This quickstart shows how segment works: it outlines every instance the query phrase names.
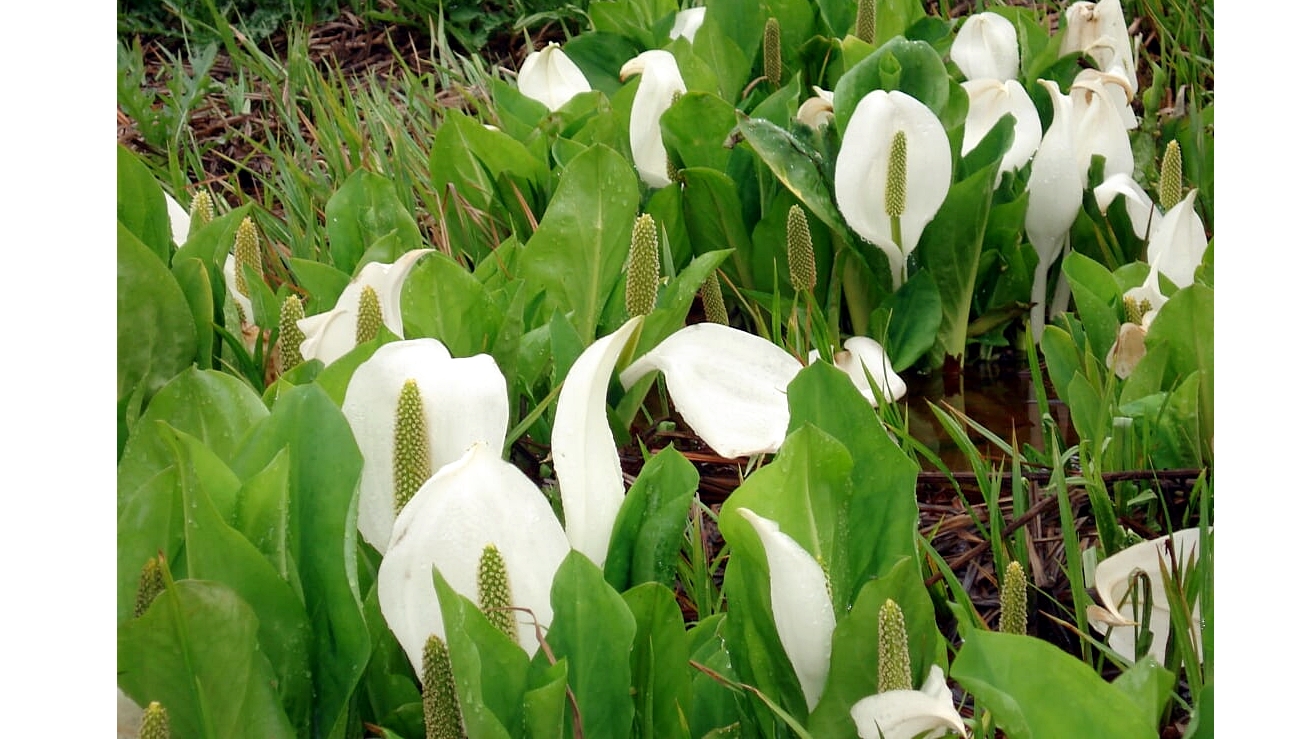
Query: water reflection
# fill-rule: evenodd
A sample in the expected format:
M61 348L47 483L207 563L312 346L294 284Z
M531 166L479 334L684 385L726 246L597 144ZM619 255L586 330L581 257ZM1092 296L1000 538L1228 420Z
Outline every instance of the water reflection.
M910 430L913 436L942 458L951 471L971 471L971 464L930 409L929 405L950 406L988 429L1007 443L1014 441L1023 449L1028 444L1038 450L1044 449L1045 439L1032 375L1024 365L997 363L974 363L959 371L937 371L927 374L910 373L904 377L909 389L902 402L908 413ZM1066 444L1075 443L1075 433L1072 429L1066 406L1059 402L1048 383L1045 388L1050 411ZM964 424L977 449L996 466L1005 459L1004 453L981 434ZM924 460L923 469L937 469L932 463Z

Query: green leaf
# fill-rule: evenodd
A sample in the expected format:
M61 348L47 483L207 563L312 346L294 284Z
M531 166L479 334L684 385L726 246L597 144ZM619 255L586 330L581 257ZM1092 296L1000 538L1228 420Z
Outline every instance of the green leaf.
M584 736L611 737L629 737L634 715L634 705L630 695L631 678L630 655L636 632L635 620L623 598L606 583L602 571L583 554L572 550L562 562L550 590L554 620L546 638L554 656L570 660L568 683L578 703Z
M706 62L714 73L717 81L717 91L723 100L739 100L750 71L750 57L721 29L745 29L745 18L737 18L723 27L716 14L708 12L692 43L692 50L695 57ZM757 37L759 45L762 25L758 25Z
M469 271L446 255L438 253L421 260L408 275L403 287L401 304L405 336L412 339L426 337L440 340L455 357L467 357L482 353L490 353L497 338L504 317L484 287Z
M214 299L211 280L204 264L199 258L175 259L172 269L173 274L191 310L196 338L196 352L194 361L200 367L208 368L212 367L215 336L212 326L214 322Z
M607 581L619 592L644 582L672 583L674 579L692 501L700 479L696 468L673 446L668 446L646 462L624 499L614 525L604 569Z
M1176 680L1174 674L1160 665L1156 664L1152 657L1146 657L1135 663L1115 679L1112 684L1119 689L1138 706L1145 721L1156 726L1172 696Z
M240 478L249 479L268 466L286 448L289 461L289 526L293 531L293 552L315 638L311 646L311 667L315 696L313 720L317 729L332 736L344 731L353 705L352 699L372 650L371 637L366 626L357 577L355 513L357 502L356 488L362 463L352 432L340 410L317 384L299 385L280 395L268 418L253 430L232 466Z
M683 213L693 251L697 255L728 248L737 273L731 275L732 282L751 290L753 285L751 269L748 260L752 252L752 242L744 223L741 201L733 181L722 172L701 167L684 169Z
M1096 261L1078 252L1071 252L1065 257L1062 267L1071 287L1074 300L1090 343L1090 349L1096 357L1105 357L1116 339L1121 321L1119 320L1122 291L1117 281L1111 273Z
M525 739L559 739L566 735L566 715L568 660L563 659L531 672L530 682L533 687L526 691L524 699ZM534 667L540 666L535 662Z
M978 707L989 710L1002 730L1014 739L1062 736L1074 739L1101 739L1114 736L1129 739L1151 739L1158 736L1157 721L1148 720L1145 713L1117 687L1106 682L1084 662L1037 638L977 630L965 635L963 645L952 666L951 676L976 698Z
M234 736L293 737L298 735L279 706L274 673L257 643L259 623L256 614L232 589L220 583L188 580L169 584L142 617L122 623L118 631L118 684L139 705L155 700L168 707L172 735L202 739L221 739Z
M836 127L842 136L858 103L866 94L879 89L888 91L899 90L922 102L940 117L951 99L951 88L959 88L952 81L944 65L941 55L929 44L923 41L913 41L900 37L893 37L847 71L835 84L833 101Z
M185 522L185 545L189 578L221 582L227 585L252 608L258 620L258 641L274 672L284 711L299 733L309 731L312 698L309 665L310 624L298 595L245 536L231 526L214 504L212 497L235 499L239 484L237 478L202 442L188 435L170 430L179 469Z
M164 263L120 222L118 229L117 264L117 395L120 405L141 385L146 402L168 381L191 364L196 353L196 332L189 304L177 281ZM120 417L120 448L126 440L124 418ZM129 408L130 417L135 418L138 409Z
M943 313L939 291L930 270L923 269L915 273L892 295L888 296L872 314L871 321L872 331L890 358L893 370L898 373L911 366L924 354L932 348L940 329Z
M589 6L589 17L595 29L600 32L616 34L627 38L643 48L660 48L667 39L664 32L659 35L658 21L674 14L678 9L674 0L634 0L630 2L598 2ZM668 22L663 24L667 33L672 26Z
M637 182L632 165L611 149L595 145L571 160L561 173L561 181L538 229L526 244L521 263L523 275L532 288L542 288L547 294L549 302L571 315L572 324L587 343L595 336L604 303L621 278L639 202Z
M307 259L290 258L289 263L299 285L304 288L309 295L309 299L305 306L305 314L309 316L328 311L335 307L336 301L351 279L351 275L330 265Z
M326 228L332 264L341 271L354 274L366 249L387 234L396 230L402 252L423 247L418 227L410 210L398 197L394 183L382 175L360 168L349 175L325 205Z
M1214 394L1214 289L1198 284L1194 284L1176 292L1160 310L1145 337L1147 356L1161 347L1168 352L1168 364L1164 379L1184 377L1196 371L1200 372L1198 407L1202 438L1212 443L1214 420L1213 400Z
M753 118L741 118L738 129L747 144L768 167L780 182L806 207L829 227L842 233L847 231L847 225L835 206L828 183L832 179L822 171L820 162L808 147L791 134L769 121Z
M163 191L159 183L141 160L120 143L117 148L117 215L120 225L134 236L164 265L169 265L174 248L170 221Z
M681 168L705 167L722 172L726 170L731 151L725 147L725 141L737 124L735 108L722 99L709 93L692 91L684 95L661 116L662 141Z
M682 717L693 703L683 616L674 594L666 585L648 581L627 591L622 595L636 622L636 637L630 656L632 680L636 692L634 696L636 727L628 735L637 739L664 739L682 736Z

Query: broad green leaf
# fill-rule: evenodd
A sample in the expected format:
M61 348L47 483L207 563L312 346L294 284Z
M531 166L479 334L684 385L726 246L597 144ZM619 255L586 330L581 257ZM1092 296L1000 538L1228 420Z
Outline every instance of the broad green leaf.
M140 385L144 390L144 397L147 401L167 382L191 364L196 353L196 332L190 308L185 295L168 267L120 222L118 229L117 264L117 397L121 405ZM120 425L120 447L126 440L126 427ZM138 409L128 409L132 418L136 417Z
M701 669L695 669L691 679L691 694L697 697L686 711L691 737L704 737L715 730L738 723L739 713L735 693ZM728 680L736 680L736 675L725 645L723 631L726 613L718 612L701 620L686 631L687 650L691 663L712 671ZM727 736L739 736L735 733Z
M362 463L352 432L340 410L317 384L296 386L280 396L268 417L250 434L231 466L241 479L249 479L268 466L285 448L289 461L289 528L293 530L293 552L315 638L311 646L311 667L315 696L313 723L326 735L341 736L352 709L352 699L372 650L371 637L366 626L357 576L356 488Z
M959 88L949 77L940 54L925 42L893 37L844 74L835 85L833 99L836 125L842 136L858 103L866 94L879 89L888 91L899 90L920 101L944 120L943 112L950 100L952 88Z
M680 168L705 167L724 172L729 159L730 150L725 147L726 140L737 123L735 109L721 98L705 92L689 92L682 97L661 116L662 141Z
M616 518L605 564L606 580L620 592L643 582L670 583L674 580L690 509L699 480L697 469L673 446L668 446L647 461L627 493Z
M289 263L299 285L304 288L309 295L309 300L305 306L305 314L309 316L329 311L335 306L337 299L350 281L351 275L328 264L306 259L290 258Z
M561 47L587 78L592 88L612 97L622 86L619 76L619 69L629 60L650 46L638 43L622 33L605 31L595 25L595 32L576 35ZM598 2L592 5L591 10L595 11L611 3Z
M841 571L838 564L831 564L832 585L837 598L849 603L866 579L883 573L903 558L917 556L916 531L918 512L915 490L918 468L888 435L876 414L843 372L823 363L815 363L799 372L788 388L791 432L810 424L844 445L852 461L850 498L842 502L833 524L844 536L837 535L848 551L839 551L827 561L836 563L841 552L850 564L851 580L848 584L837 576ZM863 526L849 526L849 521L863 521Z
M409 338L431 337L440 340L456 358L491 352L502 322L500 311L483 286L468 270L444 254L434 254L420 261L407 277L402 293L402 312L405 335Z
M939 290L930 270L924 269L913 274L893 295L887 296L880 306L871 314L871 330L888 355L895 372L900 372L911 366L934 345L944 315Z
M1145 338L1147 355L1162 347L1168 351L1168 364L1165 378L1182 377L1197 371L1201 372L1198 399L1201 430L1204 440L1213 438L1214 356L1214 289L1198 284L1193 284L1175 293L1159 311Z
M667 39L666 35L672 26L670 17L679 9L674 0L628 0L624 2L602 2L592 3L589 8L589 17L596 31L616 34L627 38L641 47L649 49L660 48ZM665 30L657 26L664 19L668 19L662 25Z
M937 625L934 605L924 584L917 558L902 558L882 577L867 581L858 594L852 609L838 622L833 636L831 666L825 690L807 725L814 736L857 739L857 731L848 711L857 701L876 692L880 659L877 639L879 611L887 599L895 601L901 609L909 642L910 671L915 685L920 685L933 664L947 666L946 645Z
M298 595L247 538L237 531L215 505L213 498L234 499L240 482L221 461L196 438L170 430L179 468L185 524L185 548L189 578L224 583L251 607L258 619L258 641L274 672L284 711L299 733L308 731L312 698L309 665L310 624Z
M753 287L751 265L747 262L752 252L752 242L744 224L741 202L733 181L722 172L702 167L684 169L683 214L690 241L695 255L726 249L731 250L730 258L739 274L731 276L736 284L749 289Z
M808 147L787 131L768 121L752 118L740 118L738 129L747 144L768 167L780 182L803 204L829 227L841 232L847 232L847 225L834 205L829 184L832 178L823 172L821 162Z
M169 265L174 249L170 221L162 188L145 164L125 146L119 144L117 148L117 218L122 227L132 234L164 265Z
M578 703L584 736L611 737L629 737L634 715L634 705L630 693L631 679L630 656L636 632L635 620L623 598L606 583L602 571L583 554L572 550L562 562L551 589L553 622L547 636L548 643L557 659L569 659L568 684Z
M566 735L567 724L566 711L569 661L562 659L550 665L531 671L530 681L531 687L525 693L524 701L525 739L559 739ZM532 667L540 667L537 662Z
M654 582L646 582L624 592L623 597L636 622L636 637L630 657L632 679L635 690L635 729L628 735L637 739L666 739L680 736L682 716L693 703L683 616L674 594L667 586Z
M1090 350L1098 357L1105 357L1118 335L1120 322L1119 318L1122 290L1112 274L1096 261L1078 252L1071 252L1064 259L1062 269L1070 284L1073 298L1091 344Z
M268 414L266 408L249 386L230 374L192 368L180 374L154 397L128 439L117 472L118 621L131 616L141 569L145 562L161 551L173 565L183 545L183 514L176 459L166 439L159 434L162 424L202 440L223 463L230 463L249 428ZM185 562L177 561L180 574L186 570Z
M708 3L704 25L709 21L716 23L723 35L735 44L741 55L751 60L759 55L764 26L768 15L767 3L756 0L722 0L718 2Z
M570 161L561 174L561 181L538 229L525 245L521 266L529 286L546 290L549 303L570 314L572 324L587 343L595 336L604 303L621 278L639 202L637 181L632 165L611 149L595 145Z
M1068 388L1081 366L1081 358L1071 334L1056 325L1046 325L1043 330L1040 345L1052 384L1061 401L1069 405Z
M382 175L363 169L351 173L325 204L325 215L330 254L333 266L344 272L355 274L365 250L380 238L395 230L403 252L423 246L418 227L410 210L399 198L393 182Z
M723 100L738 100L747 81L752 57L732 40L722 29L741 29L745 26L743 18L734 19L729 25L722 25L716 14L708 12L693 41L692 49L696 58L705 61L715 75L717 83L716 90ZM759 45L762 32L758 29Z
M234 525L264 556L280 577L298 592L298 597L304 598L299 589L301 583L293 555L290 525L290 495L289 486L290 462L286 447L272 459L267 466L243 482L237 498Z
M118 631L118 685L141 706L155 700L168 707L172 735L202 739L222 739L235 736L292 737L299 735L279 706L275 676L257 641L259 623L256 614L231 588L216 582L186 580L168 584L142 617L122 623Z
M913 257L934 277L939 292L942 315L938 339L947 355L962 360L966 352L966 341L986 225L989 215L997 163L981 169L966 179L951 186L944 203L923 233Z
M194 360L198 367L208 368L212 367L215 336L212 326L214 322L214 299L211 280L204 264L199 258L176 259L172 267L173 274L191 310L196 338L196 352Z
M1174 674L1160 665L1156 664L1152 657L1146 657L1135 663L1115 679L1112 684L1117 687L1140 708L1146 722L1157 725L1172 695L1176 680Z
M1026 739L1061 736L1077 739L1102 739L1115 736L1130 739L1151 739L1158 736L1157 724L1117 687L1108 683L1085 663L1042 640L1032 637L975 630L967 634L949 675L975 697L978 708L991 711L997 726L1014 739Z

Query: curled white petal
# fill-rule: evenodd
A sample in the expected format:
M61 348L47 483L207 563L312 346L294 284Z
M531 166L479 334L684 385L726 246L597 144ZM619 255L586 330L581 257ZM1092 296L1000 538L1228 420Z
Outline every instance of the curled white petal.
M729 458L777 451L784 439L789 419L786 388L802 366L793 356L771 342L756 335L716 323L700 323L680 329L622 371L620 381L627 389L649 372L661 371L665 374L667 389L678 411L691 428L719 455Z
M1161 273L1179 287L1185 287L1193 282L1196 268L1201 264L1208 242L1203 223L1194 208L1197 191L1192 189L1182 200L1166 212L1151 233L1147 249L1147 259L1158 266Z
M969 106L965 122L962 148L965 153L972 151L1006 113L1015 118L1013 141L1003 158L996 180L997 187L1005 171L1016 171L1025 165L1037 151L1042 137L1041 122L1033 101L1017 80L976 79L965 82L961 85L968 94Z
M865 336L854 336L843 342L844 350L834 353L834 365L845 372L866 400L875 407L877 401L867 377L869 373L887 401L897 400L907 393L906 383L895 373L888 355L879 342ZM809 352L809 365L821 357L817 349Z
M673 26L669 34L670 40L682 37L692 43L698 30L704 22L707 7L700 6L683 10L676 13Z
M851 707L850 714L862 739L913 739L920 736L938 736L947 731L954 731L960 736L967 737L966 727L953 705L953 700L941 668L933 664L927 679L920 690L893 690L863 698Z
M1137 68L1131 50L1130 37L1121 5L1121 0L1101 0L1097 4L1083 0L1070 5L1065 13L1066 25L1060 47L1060 55L1075 52L1088 53L1095 59L1101 70L1107 71L1116 66L1128 71ZM1133 96L1137 90L1134 75L1131 80Z
M532 52L527 55L517 75L517 86L521 93L544 104L551 111L558 110L577 94L588 91L592 88L583 73L557 42L550 42L544 49Z
M1039 80L1049 93L1054 106L1054 116L1050 126L1042 138L1034 158L1027 189L1029 196L1025 221L1025 228L1028 238L1040 257L1040 266L1048 268L1057 257L1080 208L1084 186L1077 162L1072 121L1072 100L1060 92L1057 84L1049 80Z
M1016 79L1020 62L1020 54L1016 29L1010 21L996 13L985 12L972 15L965 19L951 46L950 57L963 73L967 80L988 79L999 81Z
M166 206L170 222L172 238L175 246L180 246L187 241L190 230L190 212L169 195L165 193Z
M395 517L394 436L398 398L405 381L414 379L420 392L432 472L460 458L472 444L481 443L500 450L507 432L509 411L506 381L490 355L453 359L443 344L435 339L425 338L384 344L352 374L341 408L354 434L363 457L360 487L358 527L366 541L382 552L392 534Z
M518 643L531 657L538 649L533 620L546 630L553 620L549 589L558 567L570 549L564 533L544 495L516 466L502 460L493 447L477 443L459 460L443 468L423 486L399 514L393 534L378 571L379 603L387 624L410 659L417 675L422 674L423 642L433 633L446 638L441 609L433 584L432 571L435 566L455 591L478 603L477 576L478 561L486 544L496 546L505 563L513 607L530 609L532 615L517 610Z
M943 125L932 111L917 99L899 91L876 90L867 94L859 101L847 126L836 161L835 182L837 205L849 226L863 238L881 248L889 259L896 288L901 282L907 255L914 250L924 229L942 205L948 193L952 174L951 149ZM891 216L886 212L885 202L893 140L897 131L904 131L907 142L905 209L900 217L901 245L893 240Z
M737 508L738 512L752 525L763 545L767 560L772 614L782 646L799 680L809 711L815 708L825 687L829 668L833 633L836 621L825 574L817 560L788 535L781 531L777 522L760 516L748 508Z
M815 129L831 123L834 117L833 98L833 92L814 86L813 89L815 94L807 99L801 104L795 117L798 121Z
M1070 90L1075 127L1076 152L1079 170L1084 181L1093 155L1102 155L1105 160L1103 173L1106 178L1116 173L1132 174L1134 164L1130 140L1122 112L1127 103L1118 86L1113 84L1114 93L1104 78L1117 76L1092 72L1096 77L1075 80Z
M229 297L241 308L242 314L248 322L254 322L253 306L250 298L242 294L238 289L236 281L236 260L234 254L228 253L223 266L223 273Z
M366 284L374 289L379 302L383 323L393 334L400 337L404 335L401 307L401 296L406 277L419 259L434 250L430 249L416 249L405 253L392 263L372 262L364 265L339 296L334 308L324 314L309 316L298 321L298 326L306 337L301 346L301 354L306 360L318 359L328 366L356 346L356 327L361 293Z
M1128 173L1116 173L1094 188L1093 192L1098 206L1102 213L1106 213L1114 200L1123 195L1126 209L1134 231L1138 237L1144 239L1153 229L1160 217L1160 213L1149 196L1139 184Z
M667 154L662 140L659 118L671 105L675 94L685 92L686 88L674 56L665 50L648 50L627 61L619 71L622 81L637 73L641 76L630 114L629 140L636 167L645 183L654 188L661 188L671 183L667 175Z
M568 372L560 392L552 433L552 456L560 488L566 533L572 547L586 555L599 567L603 566L616 516L624 499L624 484L616 445L607 417L607 388L620 353L643 319L636 316L614 332L595 341L576 360Z
M1150 583L1152 603L1149 628L1154 634L1149 653L1162 663L1165 658L1171 618L1160 562L1171 563L1167 551L1169 537L1165 536L1129 547L1101 561L1095 569L1095 586L1104 608L1115 614L1125 623L1135 623L1139 617L1133 608L1129 596L1129 577L1138 570L1145 573ZM1129 660L1135 660L1136 626L1109 624L1112 618L1093 622L1097 631L1108 634L1108 645L1116 652ZM1198 556L1199 528L1180 530L1171 536L1179 568ZM1199 605L1196 601L1192 617L1194 644L1200 645L1200 624Z

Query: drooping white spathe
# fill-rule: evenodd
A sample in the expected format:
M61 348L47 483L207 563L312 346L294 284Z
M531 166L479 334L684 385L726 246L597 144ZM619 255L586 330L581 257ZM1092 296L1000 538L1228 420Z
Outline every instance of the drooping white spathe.
M666 50L648 50L627 61L620 70L621 81L637 74L641 76L630 114L629 139L634 162L641 177L650 187L661 188L671 183L667 175L667 154L661 137L660 116L670 107L677 92L683 94L686 88L674 56Z
M1108 634L1108 644L1115 652L1131 661L1135 660L1136 621L1140 616L1134 611L1129 594L1129 577L1138 570L1145 573L1150 583L1152 604L1149 624L1141 624L1140 629L1149 628L1154 634L1149 652L1162 664L1166 655L1171 618L1160 562L1168 563L1168 571L1172 570L1167 551L1169 535L1129 547L1101 561L1095 568L1095 586L1104 607L1092 606L1088 608L1091 623L1099 632ZM1193 528L1179 531L1171 536L1179 569L1198 556L1200 529ZM1197 600L1192 615L1192 637L1198 655L1202 656L1199 605Z
M544 49L531 52L527 55L517 75L517 86L521 93L544 104L550 111L557 111L577 94L591 90L588 80L557 42L550 42Z
M567 537L571 545L600 567L604 565L614 523L624 497L624 485L617 448L607 417L607 388L620 353L642 321L640 316L632 318L616 331L595 341L576 360L568 372L561 389L551 439L553 464L559 483Z
M834 365L845 372L866 400L875 407L877 401L867 377L869 373L887 402L903 398L907 391L906 383L895 373L888 355L879 342L864 336L853 336L843 343L844 349L834 354ZM820 352L813 349L809 354L809 365L819 360Z
M718 455L730 458L777 451L785 438L789 417L786 388L803 366L792 355L760 336L716 323L700 323L679 329L622 371L619 379L626 390L651 371L663 371L673 404L688 424Z
M372 262L362 267L358 275L344 288L333 309L298 320L297 324L306 337L299 349L305 360L319 359L327 366L356 347L356 328L361 292L367 284L374 289L378 298L384 325L397 336L402 337L401 294L405 279L417 261L434 249L417 249L406 252L391 264Z
M819 129L823 126L830 125L834 118L833 97L833 92L825 90L818 86L813 86L814 95L805 100L800 106L795 117L800 122L814 129Z
M1033 279L1031 321L1034 341L1039 342L1045 319L1048 271L1067 243L1069 231L1080 208L1084 188L1076 152L1071 98L1061 93L1056 83L1049 80L1037 80L1048 91L1054 107L1054 115L1049 128L1043 136L1034 158L1027 188L1029 195L1025 220L1025 231L1039 258Z
M781 644L799 680L809 711L815 708L825 687L829 668L833 633L836 621L825 574L818 561L791 537L780 530L777 522L759 515L747 508L737 508L738 513L752 525L762 543L767 559L772 614Z
M549 591L556 572L569 550L565 535L544 495L517 467L501 459L498 449L478 442L459 460L442 468L416 494L399 515L388 547L379 568L377 585L381 610L387 623L411 661L417 675L422 674L424 641L433 633L447 639L440 604L433 584L432 571L435 566L455 591L478 603L477 568L484 546L495 545L505 562L512 606L532 610L532 615L516 610L518 644L532 657L538 649L534 620L546 631L553 617Z
M1104 157L1103 177L1107 178L1117 173L1132 174L1134 165L1131 143L1123 112L1128 106L1128 99L1124 92L1125 77L1115 74L1111 75L1086 69L1072 84L1069 94L1073 102L1072 108L1075 125L1074 133L1079 170L1084 183L1088 173L1092 156L1096 154Z
M1142 187L1128 173L1115 173L1093 189L1093 193L1101 213L1106 214L1113 201L1120 196L1124 197L1124 202L1132 228L1138 237L1143 239L1153 232L1162 214Z
M190 228L190 213L177 201L165 192L166 208L170 222L172 238L176 248L186 242L189 236Z
M1134 75L1128 73L1137 68L1132 53L1130 39L1120 0L1100 0L1097 4L1083 0L1070 5L1065 13L1066 25L1060 47L1060 54L1082 52L1090 55L1102 71L1108 72L1120 67L1124 76L1128 78L1133 97L1139 88Z
M964 154L971 152L1005 114L1011 114L1015 120L1012 143L1002 159L995 183L997 188L1005 171L1017 171L1030 161L1036 152L1042 137L1042 125L1034 103L1021 84L1014 80L975 79L962 83L962 87L968 95L969 107L965 123L962 147Z
M356 369L348 384L342 407L363 458L360 486L358 527L364 539L382 553L386 549L396 517L394 473L394 433L399 394L406 380L414 380L420 392L424 424L430 450L431 472L436 473L441 467L460 458L476 442L501 450L510 419L506 381L492 357L485 354L464 358L452 358L445 346L436 339L425 338L386 343Z
M895 288L903 283L906 258L916 247L923 231L939 209L948 193L952 174L951 150L946 132L937 116L920 101L900 91L875 90L861 98L847 125L835 165L836 203L847 224L860 236L884 251L889 259ZM893 237L891 216L886 212L886 196L893 140L897 131L904 131L907 140L905 208L900 218L901 241L897 244Z
M1164 214L1150 234L1147 250L1147 260L1157 265L1162 274L1179 287L1186 287L1194 282L1194 273L1203 260L1208 244L1203 222L1194 209L1197 191L1192 189L1175 205Z
M965 738L968 734L962 718L954 708L953 699L942 670L938 665L932 665L928 676L920 690L891 690L861 699L851 707L850 714L862 739L912 739L923 736L936 737L952 731Z
M1010 21L997 13L983 12L968 16L963 22L951 46L950 57L962 72L967 80L988 79L998 81L1017 79L1020 62L1020 54L1016 29Z
M698 30L704 22L707 7L701 6L682 10L676 13L673 26L669 34L669 39L684 38L689 42L693 43Z

